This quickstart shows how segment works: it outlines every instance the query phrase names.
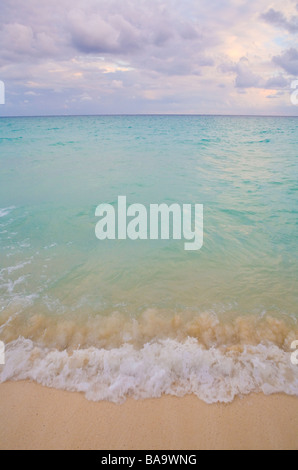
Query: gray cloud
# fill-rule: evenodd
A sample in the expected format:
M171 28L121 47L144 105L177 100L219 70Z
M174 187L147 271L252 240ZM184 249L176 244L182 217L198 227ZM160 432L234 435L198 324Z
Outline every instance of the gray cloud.
M253 88L258 88L262 85L263 81L262 77L256 74L251 70L251 66L247 58L243 57L238 63L225 63L221 64L220 69L223 73L228 74L236 75L235 82L235 87L240 89Z
M244 58L240 60L235 69L237 74L235 84L237 88L246 88L257 87L261 84L262 78L258 75L254 73L250 70L249 63L247 59Z
M155 7L163 5L159 2L145 3L139 5L135 3L129 2L126 9L123 5L119 8L119 3L111 1L111 3L101 2L100 7L95 5L91 9L73 8L68 15L67 27L70 32L73 45L82 52L91 53L129 54L151 47L161 48L170 46L178 40L183 42L188 41L195 41L201 36L198 26L191 21L181 18L165 7L161 8Z
M271 24L280 28L285 29L289 32L294 34L294 33L298 32L298 18L297 16L293 16L289 21L282 12L275 10L272 7L269 11L264 14L261 15L261 18L267 22L269 24Z
M114 0L85 0L84 8L79 0L52 0L47 4L34 0L24 5L23 0L12 0L4 5L4 12L0 20L0 65L14 61L22 62L42 58L52 57L56 60L70 59L77 54L95 54L128 59L132 66L140 66L167 75L197 75L200 67L210 66L214 63L208 52L218 41L211 31L202 30L203 21L180 14L176 9L171 7L175 0L164 1L160 0L141 1L131 0L124 1Z
M289 86L289 81L286 79L281 75L270 78L266 81L265 86L264 88L271 89L279 89L288 88Z
M71 11L69 15L69 27L73 44L80 52L91 53L128 53L134 51L139 48L141 40L141 32L120 15L114 15L110 18L104 18L99 13L87 15L83 10L77 9Z
M192 0L97 0L55 0L48 1L32 0L2 0L0 22L0 79L6 81L7 95L6 111L11 105L11 113L17 114L19 109L37 113L46 110L56 113L70 112L79 113L158 112L176 111L183 112L230 112L236 109L243 114L247 102L244 94L258 94L257 89L269 88L273 91L288 87L288 82L282 75L276 76L276 65L286 71L297 70L293 53L283 53L275 39L273 31L269 31L265 45L263 20L287 30L295 28L295 16L288 18L282 13L268 9L268 0L251 0L245 3L240 0L204 2ZM239 108L239 92L243 92L243 108ZM273 62L267 63L273 47L275 56ZM261 21L255 21L262 11L267 11ZM234 102L235 87L239 91ZM239 60L242 55L250 59ZM264 41L263 47L255 48Z
M266 80L261 75L254 73L251 69L251 64L247 58L242 58L237 64L231 63L227 63L221 64L220 69L223 73L228 74L236 75L235 82L235 87L239 89L255 88L266 89L281 89L289 87L289 81L282 75L274 76Z
M214 62L207 52L212 48L213 43L209 34L203 34L197 22L181 17L165 7L154 9L154 4L160 6L164 4L155 2L135 6L131 9L115 8L115 4L112 3L104 8L87 11L80 9L73 9L68 13L67 26L71 35L71 43L80 53L91 54L108 54L112 56L118 56L129 57L131 66L168 76L199 75L201 67L212 66Z
M293 48L286 50L282 55L273 57L273 62L277 65L281 67L287 72L292 75L298 76L298 51L294 48Z

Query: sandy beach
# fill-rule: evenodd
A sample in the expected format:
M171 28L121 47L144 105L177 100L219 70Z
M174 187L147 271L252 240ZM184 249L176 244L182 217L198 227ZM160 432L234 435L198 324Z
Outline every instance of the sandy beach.
M0 313L0 450L96 450L96 465L187 464L180 457L204 450L298 450L298 327L297 290L298 268L297 236L298 46L298 0L211 2L160 0L72 0L46 1L2 0L0 26ZM138 459L138 451L165 453L163 461ZM135 460L121 460L126 450ZM107 459L119 452L120 460ZM182 455L172 461L173 451Z
M143 401L128 400L125 404L119 405L103 402L95 403L87 401L83 395L50 389L28 382L0 384L0 449L69 449L124 450L193 450L216 449L298 449L298 398L284 395L265 396L261 395L251 395L242 399L238 398L231 405L208 405L193 396L182 398L167 397Z

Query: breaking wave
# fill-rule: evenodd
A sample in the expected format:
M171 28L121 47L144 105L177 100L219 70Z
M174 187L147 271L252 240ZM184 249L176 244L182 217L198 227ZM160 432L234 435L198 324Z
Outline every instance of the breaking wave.
M0 368L0 381L15 380L32 380L46 386L70 391L83 392L87 399L95 401L106 400L121 404L128 396L137 399L159 397L165 394L179 396L193 394L208 403L231 402L237 396L257 392L270 394L282 392L291 395L298 395L298 367L291 363L290 345L298 336L296 321L289 322L270 316L257 319L253 317L239 317L227 322L222 322L212 314L203 314L186 321L182 315L169 318L156 311L148 310L137 320L130 319L118 313L108 317L90 319L84 326L77 321L61 320L55 324L53 318L37 316L31 318L22 325L26 337L15 337L16 320L20 329L20 315L9 319L0 327L1 337L6 339L6 364Z

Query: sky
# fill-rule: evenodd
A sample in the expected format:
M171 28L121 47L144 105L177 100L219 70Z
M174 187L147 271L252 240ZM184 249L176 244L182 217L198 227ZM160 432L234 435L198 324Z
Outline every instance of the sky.
M0 116L13 115L136 114L211 114L298 115L298 106L291 103L291 83L298 78L298 0L271 1L267 0L1 0L0 33L0 79L5 85L5 105L0 105Z

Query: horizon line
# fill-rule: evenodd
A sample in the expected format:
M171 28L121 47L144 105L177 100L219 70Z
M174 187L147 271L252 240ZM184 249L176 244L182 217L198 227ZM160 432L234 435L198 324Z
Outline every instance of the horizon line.
M0 119L11 118L54 118L59 117L63 118L70 117L146 117L150 116L155 117L217 117L249 117L284 118L297 118L298 114L296 115L285 115L249 114L210 114L202 113L204 114L182 113L129 113L116 113L110 114L105 113L101 114L63 114L25 115L0 115Z

